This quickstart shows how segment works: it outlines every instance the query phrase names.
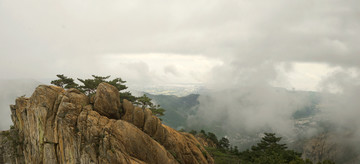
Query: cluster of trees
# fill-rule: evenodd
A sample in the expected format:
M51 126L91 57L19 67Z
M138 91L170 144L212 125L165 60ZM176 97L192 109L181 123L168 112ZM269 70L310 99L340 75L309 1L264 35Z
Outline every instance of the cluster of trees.
M215 134L210 132L206 133L203 129L199 132L216 144L216 149L208 149L209 152L214 155L215 161L218 161L218 163L232 163L235 161L242 163L249 164L255 163L258 164L278 164L282 163L295 164L313 164L313 162L308 159L305 160L301 158L301 153L296 152L287 148L286 144L279 143L282 137L276 137L275 133L264 133L264 136L259 143L244 151L240 152L237 146L231 146L229 141L226 137L222 137L219 141ZM326 161L319 162L316 164L336 164L329 160L324 160ZM197 132L194 130L191 130L190 133L196 136ZM238 160L233 160L235 156Z
M134 103L135 104L140 105L143 109L147 108L151 110L153 114L154 114L159 117L159 116L163 116L165 111L164 109L159 106L161 105L157 105L153 103L152 104L152 99L147 96L144 93L144 95L140 97L136 97Z
M204 130L201 130L199 133L203 135L206 138L213 142L220 151L225 152L229 152L234 153L239 152L237 146L232 147L230 144L230 142L227 137L222 137L219 141L215 134L211 132L206 133ZM189 133L196 135L197 133L197 131L193 130L192 129Z
M132 102L133 104L141 106L143 109L148 108L153 112L153 114L159 117L164 115L165 110L158 105L154 104L151 99L144 94L143 96L137 97L132 95L130 91L123 91L129 88L125 85L126 81L125 81L120 78L115 78L111 80L110 81L110 76L100 76L92 75L92 78L88 79L83 79L77 78L77 79L81 84L76 83L74 79L66 76L62 74L58 74L60 75L55 75L59 78L58 79L51 81L51 84L67 89L73 88L77 89L90 97L96 93L96 89L100 83L105 82L114 86L118 89L120 95L120 99L121 103L124 99L126 99Z
M281 137L277 137L276 138L275 133L264 133L265 135L260 142L253 146L251 148L239 153L238 155L242 160L248 162L248 163L271 164L285 163L294 164L312 164L312 162L308 159L305 160L301 158L301 153L296 152L293 150L288 150L286 144L280 144ZM335 164L335 163L329 160L324 160L326 161L319 162L316 164Z

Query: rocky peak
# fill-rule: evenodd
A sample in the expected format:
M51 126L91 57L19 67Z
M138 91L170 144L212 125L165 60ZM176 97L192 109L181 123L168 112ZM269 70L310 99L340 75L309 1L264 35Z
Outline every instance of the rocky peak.
M17 99L15 105L11 105L12 117L14 124L14 134L18 136L16 141L8 141L1 145L0 151L13 147L16 152L6 156L2 154L0 163L82 163L86 164L107 163L148 163L155 164L188 163L199 164L214 163L212 158L195 138L191 134L185 133L181 133L167 126L162 124L158 117L153 115L149 109L143 109L133 105L132 103L126 100L121 105L118 91L114 87L105 83L101 83L98 87L93 103L89 103L89 97L75 89L65 90L59 87L42 85L37 88L30 98L21 97ZM6 136L1 135L0 140L4 141Z
M98 112L100 114L109 118L118 119L120 119L121 109L120 96L117 88L111 85L104 82L102 84L101 82L97 88L97 91L94 97L94 110Z

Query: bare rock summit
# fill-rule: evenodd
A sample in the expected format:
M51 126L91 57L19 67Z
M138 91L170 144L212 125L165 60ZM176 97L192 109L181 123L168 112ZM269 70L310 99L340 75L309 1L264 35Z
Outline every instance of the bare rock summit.
M162 124L158 117L153 115L149 109L143 109L135 106L130 102L126 100L121 105L118 91L114 87L106 83L102 83L98 86L96 95L94 97L94 104L90 103L89 97L75 89L65 90L59 87L42 85L37 88L30 98L20 97L16 100L16 104L11 106L12 118L14 125L9 131L1 132L0 139L1 143L0 148L0 163L38 163L51 164L58 163L103 164L109 163L132 164L202 164L215 163L212 158L201 145L195 137L187 133L181 133L167 126ZM120 109L124 109L123 113Z

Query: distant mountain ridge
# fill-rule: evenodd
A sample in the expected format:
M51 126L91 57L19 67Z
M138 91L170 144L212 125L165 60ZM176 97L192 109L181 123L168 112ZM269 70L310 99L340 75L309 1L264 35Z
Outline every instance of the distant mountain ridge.
M146 93L145 94L152 99L157 104L161 105L161 107L165 109L165 114L162 118L164 123L169 126L179 130L180 129L185 127L189 115L194 115L196 112L197 108L199 104L198 97L201 95L197 94L192 94L182 97L180 97L172 95L157 95Z
M325 133L313 134L316 136L309 137L304 136L299 138L301 140L290 141L294 143L289 143L292 147L302 153L304 158L308 158L315 162L330 159L335 161L338 163L355 164L360 158L359 149L351 149L349 146L341 145L341 137L336 138L340 142L334 142L334 134L330 132L332 129L323 123L317 121L315 116L320 112L317 106L321 102L321 97L320 93L309 91L286 91L299 95L304 96L307 100L308 103L300 109L294 112L292 116L295 121L295 125L298 133L306 133L307 130L313 128L321 128ZM156 95L147 93L147 95L166 110L165 116L162 117L164 123L174 128L179 129L183 128L189 130L193 129L186 124L186 122L189 116L196 114L199 106L198 98L201 96L198 94L191 94L187 96L180 97L172 95ZM208 131L214 132L219 136L224 133L218 127L204 127L202 128ZM256 136L252 136L249 138L239 136L242 142L247 140L252 144L257 141ZM344 149L350 154L343 153ZM235 136L227 136L231 138ZM199 128L194 130L200 130Z
M165 114L162 118L165 124L177 129L186 127L186 122L189 115L195 115L199 107L199 103L198 99L200 96L200 94L190 94L186 96L165 95L161 94L157 95L157 94L144 93L163 108L166 110ZM309 103L302 108L293 113L293 119L298 120L305 120L314 115L318 112L317 106L320 101L320 96L317 92L307 91L288 91L295 94L306 95ZM206 93L203 93L203 96L206 96Z

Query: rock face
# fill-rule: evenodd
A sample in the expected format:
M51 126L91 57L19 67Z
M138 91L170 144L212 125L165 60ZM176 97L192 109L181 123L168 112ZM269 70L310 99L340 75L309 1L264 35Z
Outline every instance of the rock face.
M30 98L21 97L16 100L16 104L11 106L12 118L14 125L13 134L18 137L11 137L14 141L3 142L7 136L0 134L0 141L2 141L0 163L82 163L86 164L109 163L141 163L158 164L187 163L198 164L215 163L210 156L197 140L191 134L185 133L180 133L162 124L160 120L149 111L151 110L134 107L131 102L124 100L123 105L120 104L118 93L114 93L113 87L103 82L98 88L95 98L94 105L90 104L87 96L75 89L64 90L58 87L42 85L38 87ZM14 153L6 154L2 152L11 146ZM120 108L125 110L123 116L121 116Z
M193 135L186 133L181 133L161 123L160 119L153 115L149 109L142 109L138 107L134 107L128 100L124 100L123 104L125 114L122 119L137 126L137 128L141 129L152 138L158 142L162 145L175 157L178 162L183 163L192 163L196 164L201 163L213 163L213 160L210 156Z
M19 140L18 135L18 131L15 129L11 129L9 130L0 132L0 163L6 163L4 162L11 163L23 163L24 159L25 158L21 155L22 149L21 145L17 141ZM16 158L13 157L16 156Z
M210 147L215 148L217 147L215 143L211 140L205 137L204 134L200 133L199 133L195 135L195 137L201 144L202 145L206 147Z
M302 153L302 157L309 159L315 163L325 160L331 160L337 163L346 164L355 164L359 163L360 159L360 151L358 146L351 144L354 141L346 142L349 138L353 138L353 136L346 134L323 133L308 140L303 144Z
M335 157L338 152L337 152L335 143L333 142L329 142L329 140L327 139L329 136L325 134L322 134L309 140L304 144L303 151L303 157L311 160L315 162L319 162L325 160L330 159L334 160Z
M103 82L102 84L101 82L97 88L97 91L94 97L94 110L98 112L100 114L109 117L107 118L120 119L121 107L119 92L118 92L117 88L109 84Z

